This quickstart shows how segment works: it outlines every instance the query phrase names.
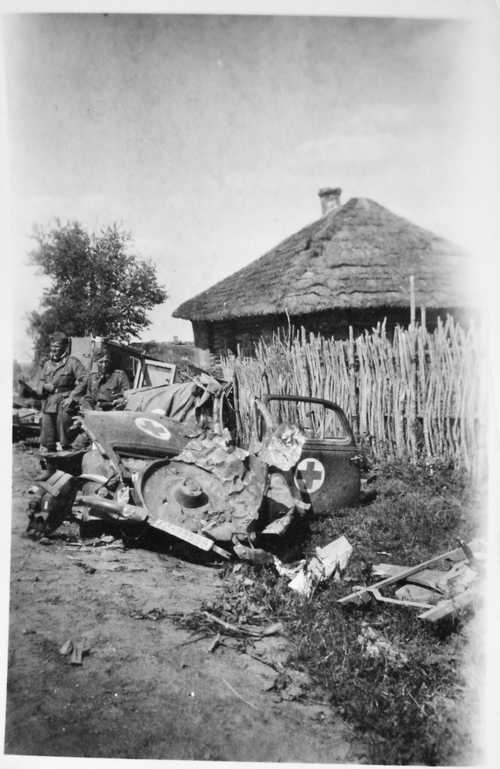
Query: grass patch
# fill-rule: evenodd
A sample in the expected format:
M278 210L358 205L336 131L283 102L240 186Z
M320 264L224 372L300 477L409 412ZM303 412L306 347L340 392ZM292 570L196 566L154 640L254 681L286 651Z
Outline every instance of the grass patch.
M332 704L360 731L368 747L371 764L470 764L477 761L473 738L479 706L482 651L471 615L465 615L451 625L435 628L417 619L418 610L373 603L361 608L340 606L336 600L350 591L354 585L371 583L371 564L383 561L413 565L456 546L457 536L467 540L477 535L480 505L463 476L445 468L411 467L397 463L378 468L378 498L369 506L346 510L313 522L309 552L344 533L354 547L344 583L328 582L306 601L288 589L286 580L277 575L272 567L242 567L237 575L226 573L227 590L220 603L210 608L229 621L240 621L257 610L269 621L283 620L292 643L291 666L308 672L314 683L328 691Z

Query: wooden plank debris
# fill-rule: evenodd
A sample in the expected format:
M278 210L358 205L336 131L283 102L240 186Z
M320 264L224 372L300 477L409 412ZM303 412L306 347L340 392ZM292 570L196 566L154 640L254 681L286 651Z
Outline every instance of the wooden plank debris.
M379 590L390 585L394 584L422 571L429 566L433 565L444 559L456 557L457 552L461 554L462 558L465 558L462 548L456 548L436 556L412 567L408 567L403 571L388 577L372 585L350 594L338 600L339 603L344 605L350 603L359 604L364 602L365 598L375 589Z
M444 618L452 615L458 611L465 608L473 603L479 596L479 589L472 587L462 593L452 598L442 600L436 605L419 615L419 618L433 623Z
M448 571L433 569L425 569L420 572L406 577L408 582L435 590L440 592L444 592ZM404 566L389 564L385 564L381 563L373 566L372 571L374 575L384 578L404 574L408 567Z
M62 655L66 655L70 654L73 650L73 643L70 639L66 641L65 641L63 645L60 647L59 652Z
M83 642L78 641L73 644L73 650L71 655L70 662L73 665L82 665L83 647Z

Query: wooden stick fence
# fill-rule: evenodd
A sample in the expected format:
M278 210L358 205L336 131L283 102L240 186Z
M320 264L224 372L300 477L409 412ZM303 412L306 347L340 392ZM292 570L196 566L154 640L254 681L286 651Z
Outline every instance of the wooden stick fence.
M413 323L406 329L396 326L392 338L387 335L384 323L354 339L351 328L348 340L337 340L290 329L277 332L269 344L260 339L255 348L255 357L223 359L223 367L232 373L237 391L241 443L248 444L252 436L254 398L269 392L281 394L301 394L329 399L339 404L346 413L362 447L369 450L375 459L392 458L449 462L469 470L473 470L478 442L479 400L478 356L474 328L466 331L449 316L445 322L439 321L434 332L428 332L424 325Z

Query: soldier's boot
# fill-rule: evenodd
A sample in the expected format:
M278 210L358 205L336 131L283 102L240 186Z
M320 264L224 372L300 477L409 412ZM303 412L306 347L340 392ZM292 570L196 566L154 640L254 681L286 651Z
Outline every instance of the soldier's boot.
M34 480L37 481L45 481L49 479L53 474L56 470L54 463L44 457L40 457L40 464L42 471Z

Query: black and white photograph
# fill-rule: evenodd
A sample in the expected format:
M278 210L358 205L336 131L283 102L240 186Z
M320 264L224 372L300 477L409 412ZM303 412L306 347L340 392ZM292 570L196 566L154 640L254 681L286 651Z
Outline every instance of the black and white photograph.
M494 177L497 173L498 3L361 3L299 7L156 8L154 12L11 12L2 14L3 83L9 314L13 356L7 363L4 547L3 758L6 767L49 766L51 760L128 760L365 765L493 766L490 648L498 526L487 512L495 497L494 438L500 429L492 398L497 304Z

